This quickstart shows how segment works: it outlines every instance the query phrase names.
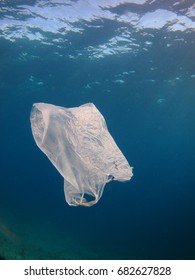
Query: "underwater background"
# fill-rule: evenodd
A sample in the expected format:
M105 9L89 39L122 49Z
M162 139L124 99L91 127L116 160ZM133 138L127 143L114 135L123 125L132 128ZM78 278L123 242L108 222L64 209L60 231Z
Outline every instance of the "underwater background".
M11 259L195 259L195 6L194 1L156 0L79 0L75 1L65 0L38 1L32 0L2 0L0 4L0 134L0 259ZM91 207L71 207L64 201L63 178L36 145L32 135L29 119L32 103L41 102L67 107L74 107L90 102L94 103L106 119L109 131L133 168L134 177L126 183L112 182L106 185L103 195L99 202Z

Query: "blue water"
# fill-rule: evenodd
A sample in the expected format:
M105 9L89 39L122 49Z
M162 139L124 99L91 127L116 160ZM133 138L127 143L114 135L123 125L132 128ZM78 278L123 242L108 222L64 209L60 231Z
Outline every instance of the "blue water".
M5 1L1 1L0 12L0 142L1 151L0 164L0 257L7 259L195 259L195 253L195 71L195 29L193 1L183 1L179 4L175 1L147 1L143 0L131 1L100 1L100 6L94 1L92 6L84 1L54 1L9 1L9 6ZM34 102L42 102L67 107L74 107L92 101L104 116L111 134L133 168L134 177L126 183L112 182L107 184L102 197L96 205L88 208L68 206L64 198L63 185L63 178L36 145L32 136L29 117L31 108Z

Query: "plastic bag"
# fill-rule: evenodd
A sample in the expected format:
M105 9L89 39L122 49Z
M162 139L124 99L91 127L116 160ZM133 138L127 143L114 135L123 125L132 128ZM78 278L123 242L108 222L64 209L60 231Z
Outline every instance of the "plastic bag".
M43 103L35 103L33 105L30 118L31 122L32 132L37 145L46 155L64 178L64 190L67 203L74 206L91 206L97 203L103 192L105 184L112 180L124 181L129 180L132 176L132 170L124 156L108 131L104 118L93 103L88 103L79 107L71 108L65 108Z

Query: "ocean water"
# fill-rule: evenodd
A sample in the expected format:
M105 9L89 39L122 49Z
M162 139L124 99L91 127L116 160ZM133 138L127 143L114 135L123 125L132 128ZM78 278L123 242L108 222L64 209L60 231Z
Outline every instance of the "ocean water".
M87 1L53 0L49 1L5 0L0 2L0 133L0 258L9 259L195 259L195 253L195 16L194 1L158 0L101 0ZM65 202L63 187L63 178L36 145L32 135L29 119L32 103L41 102L67 107L74 107L92 101L104 116L111 134L133 168L134 177L126 183L112 182L106 185L103 195L99 202L91 207L71 207Z

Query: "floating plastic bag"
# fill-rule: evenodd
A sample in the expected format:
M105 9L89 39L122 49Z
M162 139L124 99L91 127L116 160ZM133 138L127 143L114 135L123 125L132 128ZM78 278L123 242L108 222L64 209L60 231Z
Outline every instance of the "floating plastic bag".
M91 206L97 203L103 192L105 184L112 180L124 181L129 180L132 176L132 170L124 156L114 141L107 128L104 118L93 103L88 103L79 107L71 108L65 108L43 103L35 103L32 108L30 120L31 122L32 132L37 145L46 155L64 178L64 190L67 203L74 206Z

